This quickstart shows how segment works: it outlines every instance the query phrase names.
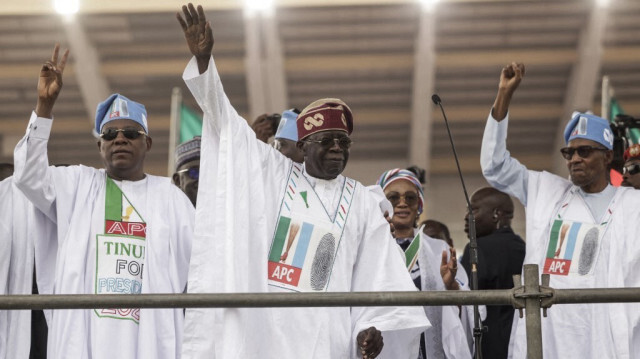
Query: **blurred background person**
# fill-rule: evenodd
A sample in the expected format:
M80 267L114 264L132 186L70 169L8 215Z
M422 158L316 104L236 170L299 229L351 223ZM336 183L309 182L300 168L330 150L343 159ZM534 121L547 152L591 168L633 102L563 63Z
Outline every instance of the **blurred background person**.
M514 209L513 202L509 196L491 187L485 187L476 191L471 197L470 201L475 220L478 249L478 290L495 289L513 289L513 282L512 275L521 273L525 253L525 243L521 237L514 233L511 227L511 221ZM487 315L482 324L489 329L482 335L482 353L484 358L507 358L509 341L514 312L513 306L495 306L487 305ZM471 274L471 267L469 249L467 244L460 262L467 272ZM465 232L469 232L468 219L465 215Z
M183 143L176 147L175 154L176 171L172 177L174 184L180 188L187 196L195 208L196 204L199 180L199 173L201 146L201 136L197 136L192 139Z
M623 169L623 181L621 185L628 187L632 187L636 189L640 189L640 144L634 144L628 148L624 153L623 157L625 162Z

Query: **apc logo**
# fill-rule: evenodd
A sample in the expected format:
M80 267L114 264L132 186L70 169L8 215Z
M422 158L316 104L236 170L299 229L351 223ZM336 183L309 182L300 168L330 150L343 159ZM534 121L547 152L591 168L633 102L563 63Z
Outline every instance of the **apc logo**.
M305 118L304 123L304 127L306 130L310 130L314 127L318 127L323 125L324 121L324 117L321 113L317 113L312 117L310 116Z

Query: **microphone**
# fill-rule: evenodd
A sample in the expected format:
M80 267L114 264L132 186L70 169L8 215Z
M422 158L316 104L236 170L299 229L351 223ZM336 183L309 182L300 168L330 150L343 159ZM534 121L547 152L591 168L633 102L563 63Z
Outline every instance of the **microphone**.
M476 235L475 220L466 187L460 167L457 153L451 133L447 118L443 107L441 99L437 94L433 94L431 98L434 104L440 107L444 119L457 168L467 205L468 214L469 240L469 251L471 267L471 290L478 290L478 275L477 271L478 255L478 251ZM474 335L476 352L474 357L477 359L482 359L481 343L482 333L484 329L481 323L479 312L478 305L474 305Z
M433 94L431 98L435 105L441 105L441 101L440 97L436 94ZM446 115L445 117L445 122L446 120ZM444 110L442 110L443 112L444 115Z

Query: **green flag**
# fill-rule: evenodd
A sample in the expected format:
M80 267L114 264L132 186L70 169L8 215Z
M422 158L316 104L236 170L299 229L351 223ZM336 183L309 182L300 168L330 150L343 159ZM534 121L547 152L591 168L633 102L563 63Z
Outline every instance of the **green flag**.
M183 104L181 104L180 109L180 129L179 142L183 143L191 139L195 136L201 136L202 132L203 121L201 116Z

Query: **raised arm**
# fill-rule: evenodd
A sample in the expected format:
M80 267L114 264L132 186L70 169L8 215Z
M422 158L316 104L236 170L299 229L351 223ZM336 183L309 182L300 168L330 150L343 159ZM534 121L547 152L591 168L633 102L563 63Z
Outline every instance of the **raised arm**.
M512 97L519 85L525 73L525 69L524 64L512 62L511 64L504 67L501 72L498 92L492 109L492 115L495 120L499 122L503 120L507 116L510 103Z
M56 44L51 58L43 64L40 72L37 90L37 102L35 110L32 114L25 136L19 142L14 151L14 163L15 167L14 180L16 185L34 205L52 219L55 219L55 212L53 204L55 197L52 175L48 166L47 145L52 124L52 111L63 85L62 77L69 54L67 49L59 60L59 45Z
M506 148L506 143L508 119L508 111L511 99L526 72L523 64L512 63L502 69L500 79L498 92L490 115L487 121L483 137L481 152L481 165L484 177L494 188L518 198L526 206L527 191L529 174L526 167L510 156Z
M228 128L230 138L237 149L242 148L251 153L253 158L263 163L274 162L271 167L275 170L290 165L290 160L268 145L256 139L256 135L246 121L234 109L226 95L211 53L214 43L214 38L210 22L207 20L202 6L194 7L192 3L182 7L182 15L178 12L177 17L183 31L188 46L194 57L187 66L183 74L183 79L204 113L203 139L209 144L214 143L207 152L217 152L225 149L217 147L220 141L220 134L223 128Z

